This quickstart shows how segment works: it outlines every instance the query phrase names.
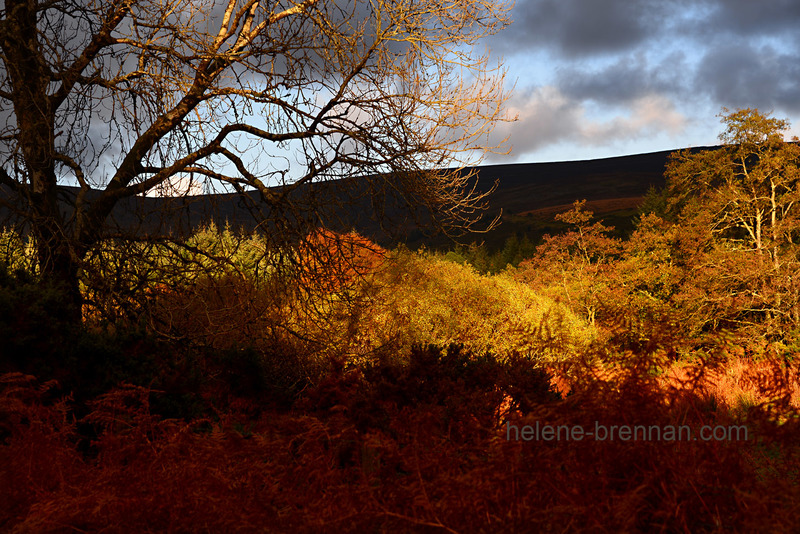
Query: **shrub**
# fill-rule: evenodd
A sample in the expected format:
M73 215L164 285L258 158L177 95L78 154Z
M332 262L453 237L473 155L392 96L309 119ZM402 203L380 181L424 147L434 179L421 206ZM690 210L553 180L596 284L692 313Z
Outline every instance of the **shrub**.
M14 532L106 531L227 532L262 530L301 532L539 531L696 532L794 531L798 530L800 453L797 443L797 413L757 405L740 412L706 408L702 392L688 381L666 388L639 365L628 365L608 377L589 380L563 401L532 402L527 410L509 414L506 422L492 416L499 395L492 389L506 380L509 364L458 349L416 348L402 364L387 362L360 373L341 366L303 396L307 404L286 413L266 412L259 420L239 421L225 413L218 423L165 421L151 412L149 388L126 385L99 397L82 421L97 428L96 453L90 460L75 451L74 420L67 403L45 402L48 385L20 375L0 376L0 424L5 431L0 453L0 528ZM656 425L748 425L749 441L627 439L515 440L511 427L538 424L573 427ZM534 378L529 392L544 391L544 383Z
M350 262L327 249L332 246L329 239L323 241L322 259L314 256L309 273L334 268L342 262L348 266L336 280L316 274L317 281L302 278L300 286L273 276L265 280L245 274L231 273L218 277L204 276L173 290L160 292L150 304L155 329L190 344L217 348L250 347L265 354L284 352L298 355L298 363L311 369L339 357L358 364L371 361L383 354L407 353L414 343L444 345L458 343L476 354L491 352L501 357L517 352L553 360L561 358L591 340L593 331L566 308L503 275L493 277L480 275L469 266L454 264L443 259L400 251L385 255L367 247L363 240L346 242L341 254L359 253Z
M51 372L66 348L72 346L79 333L74 331L63 291L57 286L46 281L37 280L34 276L23 270L10 271L6 265L0 261L0 338L2 342L0 349L2 371L22 371L39 374L39 371Z
M469 266L456 264L443 259L418 254L398 252L389 266L375 275L375 292L369 313L365 313L357 327L375 348L389 346L402 351L417 343L445 346L455 343L462 344L467 350L476 354L492 353L501 358L516 353L554 360L566 357L573 351L589 342L593 336L592 329L564 306L537 293L506 275L487 276L479 274Z
M343 411L353 420L361 431L374 430L388 431L392 420L401 412L408 410L443 409L441 424L450 425L455 429L474 423L483 432L497 427L502 410L522 409L525 413L537 405L551 403L561 398L551 385L551 375L535 361L517 355L501 360L490 354L475 354L459 345L452 345L445 349L432 345L424 346L414 345L404 358L383 359L358 368L347 370L342 366L335 368L319 383L304 394L296 407L302 409L325 413L333 409Z

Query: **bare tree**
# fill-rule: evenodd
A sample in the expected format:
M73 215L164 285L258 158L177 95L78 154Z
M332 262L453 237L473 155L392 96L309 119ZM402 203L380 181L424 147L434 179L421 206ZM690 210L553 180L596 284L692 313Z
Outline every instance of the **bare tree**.
M488 135L503 111L503 69L477 50L479 39L506 26L509 6L488 0L354 0L226 0L6 0L0 9L0 144L0 183L6 191L3 202L25 221L36 240L39 270L45 277L65 283L76 306L80 303L79 281L85 255L110 235L109 221L115 206L139 195L176 188L184 192L202 190L259 194L250 208L267 220L278 237L313 214L320 220L331 200L310 192L309 185L351 176L363 177L361 194L389 193L412 206L425 206L438 225L464 228L474 222L482 201L470 173L439 170L477 163L474 155L490 148Z

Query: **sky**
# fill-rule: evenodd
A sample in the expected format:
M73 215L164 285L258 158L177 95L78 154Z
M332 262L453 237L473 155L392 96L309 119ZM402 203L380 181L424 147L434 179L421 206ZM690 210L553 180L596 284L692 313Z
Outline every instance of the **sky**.
M506 109L518 121L498 124L493 140L509 137L510 155L487 155L484 164L581 160L718 144L721 110L754 107L793 124L789 135L800 135L800 0L517 0L511 12L512 25L484 42L495 57L504 57L510 94Z
M516 84L506 107L517 122L500 124L495 133L496 138L510 136L511 155L486 157L485 163L519 163L589 159L718 144L721 109L757 108L777 118L788 119L792 127L789 135L800 135L800 0L517 0L511 13L512 25L487 41L493 55L500 55L506 60L508 85Z

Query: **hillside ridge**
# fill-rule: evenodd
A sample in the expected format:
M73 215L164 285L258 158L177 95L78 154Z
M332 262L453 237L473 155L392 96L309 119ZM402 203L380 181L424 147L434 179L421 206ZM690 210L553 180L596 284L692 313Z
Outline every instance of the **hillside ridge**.
M661 187L665 184L664 171L669 155L676 151L674 150L576 161L496 164L475 167L478 176L476 192L489 192L496 183L496 188L488 200L486 219L500 215L548 214L555 208L567 207L576 200L585 199L602 214L603 206L614 207L613 199L624 199L627 207L643 196L651 186ZM110 217L110 223L117 228L156 234L186 235L211 222L220 227L229 226L252 230L256 227L246 205L258 205L257 193L249 193L250 200L232 193L223 194L168 198L138 197L120 203ZM389 235L371 213L374 199L361 198L360 203L340 212L329 225L354 230L379 242L388 244L399 241L404 236L412 241L422 239L424 231L411 222L412 218L385 199L390 223L401 221L397 235ZM360 190L356 177L312 186L327 189L322 196ZM77 188L64 186L65 197L77 194ZM716 147L695 147L692 152Z

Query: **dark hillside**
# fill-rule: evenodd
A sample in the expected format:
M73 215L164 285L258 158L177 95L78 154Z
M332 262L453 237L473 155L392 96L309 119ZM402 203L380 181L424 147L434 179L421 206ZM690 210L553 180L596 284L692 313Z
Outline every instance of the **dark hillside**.
M642 197L651 185L661 187L664 183L663 171L670 151L581 161L483 166L479 168L478 191L488 191L497 182L497 188L490 198L487 219L493 218L502 211L504 224L496 231L483 237L488 243L501 242L511 234L541 234L541 222L551 219L556 207L567 206L577 199L588 199L590 208L599 214L619 211L623 217L632 210L637 198ZM234 194L226 194L176 198L137 198L120 204L113 214L111 223L119 228L153 234L186 235L210 220L223 227L228 224L250 230L255 228L250 210L258 206L258 195L253 192L248 200ZM443 238L431 238L418 228L413 215L398 207L397 202L389 198L375 199L356 178L314 186L311 195L317 198L355 198L324 223L329 227L347 230L353 229L383 244L405 241L412 248L424 243L434 246L448 246ZM381 227L375 214L376 203L389 221L385 226L400 228L397 234L389 235ZM65 196L75 195L74 189L64 187ZM424 220L424 212L416 217Z
M525 236L534 243L545 233L557 232L560 226L552 223L555 213L568 210L574 200L587 199L587 208L603 218L606 224L617 227L622 235L630 230L639 202L651 186L663 187L665 183L664 173L666 161L673 150L651 153L591 160L545 163L480 166L479 188L486 191L497 181L498 186L491 198L488 215L496 216L502 212L502 223L495 230L466 239L486 243L491 252L501 249L509 238ZM408 244L412 247L424 243L435 248L448 248L446 239L424 238L420 232L413 232ZM699 147L692 150L704 150L710 147Z
M498 180L499 184L491 202L492 209L503 209L504 213L521 213L559 205L571 204L576 199L596 200L643 196L651 185L659 187L664 185L664 167L671 150L653 153L582 161L484 166L480 168L481 180L486 185Z

